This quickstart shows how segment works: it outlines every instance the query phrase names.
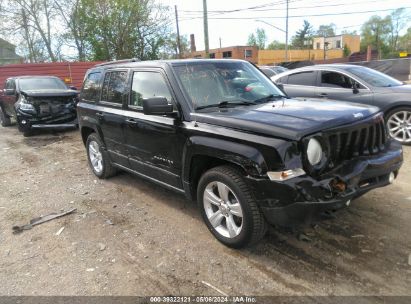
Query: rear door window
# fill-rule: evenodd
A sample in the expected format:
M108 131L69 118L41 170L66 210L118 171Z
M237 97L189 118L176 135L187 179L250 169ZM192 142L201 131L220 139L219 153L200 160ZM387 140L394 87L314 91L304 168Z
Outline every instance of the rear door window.
M81 94L81 99L88 101L92 101L94 102L98 100L99 92L99 84L101 76L101 72L95 72L88 74L86 79L84 82Z
M347 76L337 72L327 71L322 71L321 74L321 85L322 87L341 88L347 88L351 89L353 87L353 83L351 78Z
M106 73L103 83L102 90L101 101L107 102L115 104L122 104L124 95L125 95L127 86L127 71L111 71Z
M296 85L309 86L314 86L315 82L315 72L313 71L310 71L306 72L302 72L288 75L288 84Z
M143 99L155 97L165 97L170 104L172 97L168 86L164 78L161 73L157 72L145 71L137 71L133 73L133 75L130 100L129 105L135 107L143 107Z

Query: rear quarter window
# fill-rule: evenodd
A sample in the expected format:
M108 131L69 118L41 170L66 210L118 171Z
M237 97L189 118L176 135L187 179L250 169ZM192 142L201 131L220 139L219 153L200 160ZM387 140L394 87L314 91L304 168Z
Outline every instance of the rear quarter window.
M81 93L81 98L82 100L95 102L98 100L99 96L99 85L101 77L101 72L93 72L88 74L86 79L85 79Z

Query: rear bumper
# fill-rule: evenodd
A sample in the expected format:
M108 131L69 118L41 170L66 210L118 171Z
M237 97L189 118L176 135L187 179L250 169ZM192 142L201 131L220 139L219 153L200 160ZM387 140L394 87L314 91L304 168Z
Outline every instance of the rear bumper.
M249 183L253 189L257 200L261 209L269 223L279 225L285 226L298 224L313 219L322 211L339 209L345 207L348 202L360 196L373 189L385 186L389 184L389 176L393 171L396 177L403 162L402 147L396 142L392 141L387 149L378 155L347 161L337 169L322 176L318 180L306 175L294 178L284 182L276 182L265 179L258 179L248 178ZM339 191L331 184L336 181L343 182L346 186L345 191Z

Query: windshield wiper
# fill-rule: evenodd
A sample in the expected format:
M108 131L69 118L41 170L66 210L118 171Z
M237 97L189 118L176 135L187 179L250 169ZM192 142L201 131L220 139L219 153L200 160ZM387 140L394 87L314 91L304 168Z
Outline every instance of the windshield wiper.
M271 101L273 99L286 98L286 96L278 94L270 94L270 95L260 98L254 101L255 103L266 102Z
M196 107L195 110L198 110L208 108L216 107L220 108L224 108L228 106L229 105L254 105L258 104L256 102L248 101L222 101L217 104L213 104Z

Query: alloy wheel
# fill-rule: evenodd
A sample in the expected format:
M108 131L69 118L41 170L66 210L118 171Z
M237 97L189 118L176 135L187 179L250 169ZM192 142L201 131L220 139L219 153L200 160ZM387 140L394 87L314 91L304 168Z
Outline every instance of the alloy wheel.
M411 111L398 111L391 115L388 119L387 123L387 127L389 131L391 137L398 141L402 143L411 143Z
M90 162L93 168L97 174L100 174L103 170L103 158L102 154L100 150L100 147L96 141L91 141L89 144L89 156Z
M224 183L215 181L208 184L203 193L203 202L204 208L207 218L210 223L219 234L227 238L235 238L241 233L243 225L243 211L238 199L234 192L226 185Z

